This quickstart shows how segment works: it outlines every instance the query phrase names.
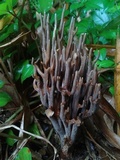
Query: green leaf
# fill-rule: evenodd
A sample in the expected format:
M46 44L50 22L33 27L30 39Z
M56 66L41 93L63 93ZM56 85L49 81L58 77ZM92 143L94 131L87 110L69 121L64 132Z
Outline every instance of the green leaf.
M72 3L70 6L70 12L76 11L77 9L84 6L84 4L82 3L78 2L76 3Z
M90 27L92 22L92 21L91 17L87 17L89 18L84 18L83 20L78 23L76 23L77 29L78 27L77 34L86 33Z
M114 63L115 65L114 61L110 60L105 60L101 61L97 61L97 63L95 64L97 64L99 68L107 68L114 67Z
M117 30L113 30L111 29L107 30L105 29L104 31L100 33L100 37L101 36L107 39L116 39L117 34L116 31Z
M7 3L4 3L0 4L0 15L8 14L8 10Z
M34 71L34 66L30 64L29 65L29 60L26 60L21 62L15 67L14 72L15 76L15 80L18 80L21 76L21 82L22 82L28 78L33 75Z
M14 69L15 78L16 82L20 77L22 73L24 66L25 66L30 62L27 60L23 61L22 61L19 63L18 64Z
M53 5L53 0L38 0L38 4L39 4L38 8L38 12L42 12L43 13L49 11Z
M32 160L32 155L30 149L27 147L23 147L18 153L18 154L15 159L16 160Z
M36 134L36 135L40 135L39 129L38 128L36 124L34 123L30 125L29 130L30 132Z
M111 29L115 29L119 26L117 25L120 25L120 12L119 15L115 18L110 21L109 22L107 26L105 28L106 30Z
M110 20L110 18L108 14L102 9L100 10L98 10L94 11L92 15L94 23L98 25L102 25L101 26L108 23Z
M113 7L114 3L114 1L106 0L99 0L101 1L97 0L90 0L86 1L86 7L88 10L95 9L99 9L97 10L102 9L106 10L109 9L111 7Z
M107 44L108 42L108 41L104 36L99 38L99 42L103 44Z
M0 81L0 88L2 88L4 86L5 82L1 80Z
M15 136L15 135L11 129L10 130L9 129L7 133L8 135L7 139L6 137L6 142L9 146L13 146L14 144L17 140L12 138L9 138L9 136Z
M14 28L12 27L14 27L12 23L9 27L9 25L6 25L2 30L2 32L0 32L1 36L0 37L0 42L1 42L7 38L7 36L8 38L10 34L14 32Z
M91 9L89 10L94 9L98 9L103 8L103 3L101 1L97 0L88 0L86 3L86 7L88 10Z
M30 64L25 64L27 65L24 65L22 72L21 78L21 82L22 82L33 75L34 71L34 66Z
M2 107L6 105L6 104L12 100L10 96L5 92L0 92L0 107Z
M12 11L13 10L13 4L15 4L15 2L13 3L13 0L6 0L6 1L0 4L0 15L9 14L9 12L8 11ZM15 0L15 1L17 1Z
M96 58L100 52L99 59L100 60L104 60L106 58L106 54L107 52L106 48L101 48L103 49L97 50L95 50L94 54Z
M115 91L114 86L111 86L109 89L109 91L112 95L113 97L115 93Z
M12 0L12 6L14 7L18 2L18 0Z
M12 1L14 0L6 0L6 3L9 11L12 11L13 7L12 4L13 2Z

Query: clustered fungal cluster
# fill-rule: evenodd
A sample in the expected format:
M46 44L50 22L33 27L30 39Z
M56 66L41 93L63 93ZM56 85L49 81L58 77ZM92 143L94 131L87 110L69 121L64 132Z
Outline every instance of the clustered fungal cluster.
M67 43L65 42L64 35L64 26L65 24L63 16L64 14L64 9L63 11L61 19L59 27L57 23L57 18L55 15L55 21L53 31L51 31L49 19L49 15L44 14L44 16L40 15L40 21L41 27L37 30L37 34L40 45L39 44L42 57L37 60L34 65L35 66L35 70L33 86L40 96L41 104L46 107L46 114L49 118L55 130L59 136L63 150L67 150L65 149L66 143L69 147L74 143L76 135L78 128L81 124L84 119L92 115L98 107L98 102L100 98L100 85L97 81L97 71L95 65L95 61L91 60L92 49L88 50L84 43L85 39L85 35L80 36L79 40L76 40L75 32L76 34L74 18L72 18L69 30Z

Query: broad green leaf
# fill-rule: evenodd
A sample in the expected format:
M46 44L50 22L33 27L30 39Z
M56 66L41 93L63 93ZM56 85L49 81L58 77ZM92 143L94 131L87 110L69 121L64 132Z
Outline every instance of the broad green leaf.
M7 3L4 3L0 4L0 15L8 14L8 10Z
M38 128L36 124L34 123L30 125L29 130L30 132L36 134L36 135L40 135L39 129Z
M8 25L4 27L0 33L1 34L0 38L0 42L1 42L7 38L8 36L9 38L9 35L15 31L14 29L14 25L16 24L10 24L12 25Z
M27 60L23 61L22 61L19 63L18 64L14 69L15 78L16 82L20 77L22 73L24 66L25 66L30 62Z
M38 0L38 5L39 3L38 10L39 8L38 12L42 12L42 13L46 12L50 10L53 4L53 0Z
M1 80L0 81L0 88L2 88L4 86L5 82Z
M103 25L107 24L110 20L110 18L108 14L102 9L101 10L97 10L93 12L92 17L95 24L99 25Z
M99 68L105 68L114 67L114 63L115 64L112 60L104 60L102 61L97 61L97 63L95 64L97 64Z
M99 9L97 10L102 9L106 10L109 9L111 7L113 7L114 3L114 1L106 0L89 0L87 1L86 2L86 7L88 10L95 9Z
M10 13L8 12L13 10L13 5L17 4L16 3L16 0L6 0L6 1L0 4L0 15L1 15L9 14ZM13 1L14 1L14 2L13 3Z
M106 12L107 11L114 6L115 8L114 3L114 1L112 0L101 0L101 1L103 4L103 8Z
M11 28L13 28L13 30L15 30L15 28L13 28L16 25L16 22L17 20L14 23L11 23L14 18L16 18L12 15L11 14L8 14L2 17L2 18L0 19L0 30L2 30L3 31L3 34L6 34L8 36L8 34L7 33L11 33ZM14 11L17 14L19 10L19 8L17 8ZM3 31L4 28L6 29L6 32ZM1 36L0 39L1 39ZM17 24L17 25L19 25ZM9 27L7 28L7 27ZM8 29L8 28L10 28ZM6 33L6 32L8 32ZM0 41L2 41L0 40ZM8 25L9 25L9 26ZM18 27L18 26L17 26ZM7 28L7 29L6 28ZM2 35L2 34L1 34Z
M92 24L93 25L94 25L92 20L91 17L89 17L84 19L78 23L76 23L77 29L78 27L77 34L86 33Z
M72 3L70 6L70 12L76 11L77 9L84 6L84 4L79 2L75 2L77 3Z
M32 160L32 155L30 149L27 147L23 147L18 153L18 154L15 159L16 160Z
M113 30L111 29L107 30L105 29L104 31L100 33L100 37L101 36L107 39L116 39L117 34L116 31L117 30Z
M6 105L6 104L12 100L10 96L5 92L0 92L0 107L2 107Z
M99 42L103 44L108 44L108 40L103 36L102 35L99 39Z
M109 7L108 11L113 14L116 13L118 13L119 15L120 11L120 2L118 6L117 4L116 7L114 5L110 7Z
M33 75L34 71L34 66L30 64L25 64L27 65L24 65L22 72L21 78L21 82L22 82Z
M117 25L120 25L120 13L118 16L110 21L109 22L105 28L106 30L111 29L115 29L119 26Z
M14 0L6 0L6 3L9 11L12 11L13 9L13 5L12 7L13 2L12 1Z
M12 6L14 7L18 2L18 0L12 0Z
M6 137L6 142L9 146L13 146L14 144L17 140L12 138L9 138L9 134L11 136L15 136L15 135L11 129L9 129L7 133L8 135L7 139Z
M10 24L10 23L14 17L11 15L9 14L5 16L1 19L0 20L0 30L2 30L6 25Z
M107 51L106 48L102 48L103 49L97 50L94 52L94 55L97 57L98 55L99 54L99 60L104 60L106 58L106 53L107 53ZM100 54L99 54L100 53Z
M109 89L109 91L112 95L113 97L115 93L114 86L111 86Z
M102 1L96 0L88 0L86 3L86 7L88 10L91 9L99 9L103 8L103 4Z

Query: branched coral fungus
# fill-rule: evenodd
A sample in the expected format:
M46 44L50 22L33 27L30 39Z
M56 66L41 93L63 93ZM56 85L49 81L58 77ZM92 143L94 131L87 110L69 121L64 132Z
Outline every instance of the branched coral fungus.
M35 90L39 93L41 102L46 108L46 115L50 120L55 130L59 136L63 155L67 158L68 150L71 147L75 140L78 129L81 124L84 120L86 118L92 115L98 107L98 102L100 98L100 84L97 83L97 73L95 65L94 67L94 62L92 62L91 57L92 50L87 49L84 43L85 35L81 35L77 42L75 36L76 31L74 28L75 22L74 18L71 19L71 22L68 35L68 40L66 45L63 38L64 34L64 25L65 23L63 18L64 10L63 11L61 21L58 28L57 22L57 18L55 15L55 22L52 37L52 39L50 33L49 19L49 15L44 14L44 16L40 15L40 21L41 25L37 32L38 37L41 51L42 55L42 59L41 59L34 63L35 69L35 73L33 85Z

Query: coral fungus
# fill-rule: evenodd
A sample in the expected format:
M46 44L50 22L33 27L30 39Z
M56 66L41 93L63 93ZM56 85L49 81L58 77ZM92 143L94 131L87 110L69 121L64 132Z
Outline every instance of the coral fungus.
M64 37L64 26L65 24L63 16L65 11L63 10L61 21L58 28L57 22L57 18L55 15L55 21L53 33L51 39L50 30L49 19L49 15L44 14L44 16L40 15L40 20L41 26L37 31L37 35L39 40L42 58L36 61L34 65L35 67L35 73L33 85L35 90L39 93L41 102L46 108L46 114L60 138L61 147L64 155L67 156L68 149L71 147L75 140L78 129L81 124L84 120L86 118L92 115L98 107L98 102L100 98L100 85L97 81L97 71L95 65L95 61L92 61L91 58L92 49L88 50L84 43L85 39L85 34L80 36L79 40L77 40L75 35L76 31L74 25L75 25L73 17L71 20L68 36L67 44L65 44Z

